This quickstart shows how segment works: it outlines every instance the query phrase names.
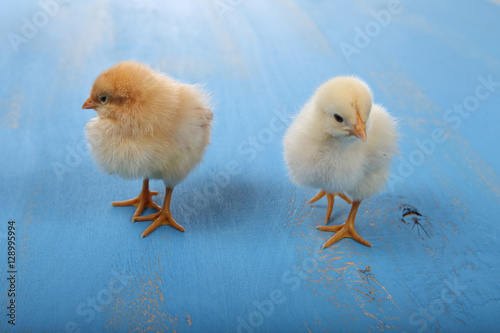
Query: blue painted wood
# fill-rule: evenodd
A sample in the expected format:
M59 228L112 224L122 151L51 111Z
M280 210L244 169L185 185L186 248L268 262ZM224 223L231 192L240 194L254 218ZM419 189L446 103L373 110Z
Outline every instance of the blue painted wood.
M0 224L2 312L0 330L13 332L140 331L188 332L409 331L492 331L499 326L499 173L500 167L497 112L500 101L500 51L498 21L500 6L494 1L403 1L393 8L390 1L217 1L164 2L105 1L69 2L44 9L35 1L3 3L0 22L1 40L0 128L1 158ZM172 214L187 230L186 234L164 226L143 240L138 238L149 222L130 224L134 208L113 208L109 202L137 196L142 181L127 181L100 173L86 152L83 128L94 112L80 109L97 74L124 58L142 61L183 81L202 84L213 93L215 120L212 142L201 165L173 192ZM375 246L371 249L346 239L321 252L320 247L330 235L314 229L322 223L326 209L325 201L311 206L305 203L315 191L292 186L286 174L281 141L286 126L320 83L337 74L357 74L372 86L376 100L400 119L401 153L393 167L393 180L385 192L363 203L358 214L357 231ZM8 220L16 220L16 326L7 324L6 308L8 301L6 236ZM347 218L348 204L337 202L331 223L341 223ZM15 34L25 39L15 51L10 40ZM155 200L162 204L164 189L158 180L151 187L163 194ZM403 216L406 207L422 214ZM27 22L40 25L30 31Z

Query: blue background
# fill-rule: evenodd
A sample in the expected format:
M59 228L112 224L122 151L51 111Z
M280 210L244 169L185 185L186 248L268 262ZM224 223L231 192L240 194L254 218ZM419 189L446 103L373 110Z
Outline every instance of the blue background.
M412 331L493 331L499 327L499 272L500 156L499 152L500 58L499 1L403 1L393 9L388 1L228 1L64 1L45 10L35 1L3 2L0 17L0 154L0 246L1 331L64 332L79 331L247 332ZM212 141L201 164L173 191L172 214L187 230L186 234L163 226L144 239L139 238L150 222L129 223L135 208L114 208L109 202L136 197L142 180L128 181L98 172L85 147L84 126L96 113L81 108L98 73L124 59L141 61L186 83L202 83L213 95L215 120ZM291 185L282 156L282 137L291 120L321 83L339 74L357 74L370 84L376 100L400 120L400 156L394 161L391 181L385 191L361 204L356 230L374 246L370 249L346 238L325 251L319 248L332 235L314 229L323 223L327 200L306 204L316 191ZM7 324L7 221L16 220L16 326ZM331 223L340 224L348 217L349 205L337 199ZM162 194L154 199L162 205L164 192L162 181L153 181L151 187ZM404 208L412 206L423 216L403 216ZM472 111L460 114L452 111L466 102ZM498 83L487 87L482 82L489 79Z

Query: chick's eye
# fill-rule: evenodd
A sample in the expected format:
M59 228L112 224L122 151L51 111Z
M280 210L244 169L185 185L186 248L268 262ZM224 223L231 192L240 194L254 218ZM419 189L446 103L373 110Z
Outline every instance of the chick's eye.
M106 104L108 100L108 96L104 95L102 95L98 97L99 101L103 104Z
M343 117L339 116L341 115L335 114L334 113L334 117L337 122L342 123L344 121Z

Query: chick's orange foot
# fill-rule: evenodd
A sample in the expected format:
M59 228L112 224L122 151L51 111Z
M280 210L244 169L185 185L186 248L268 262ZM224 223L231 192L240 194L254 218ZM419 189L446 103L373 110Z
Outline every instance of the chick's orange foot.
M335 232L337 233L328 240L328 241L323 244L322 249L330 247L331 245L344 238L351 238L364 245L370 247L373 245L358 235L355 229L354 224L349 224L343 223L345 224L334 226L320 226L316 227L317 230Z
M160 211L160 212L150 215L142 217L135 217L133 221L153 221L153 223L142 233L141 238L148 236L149 234L157 228L162 225L169 225L178 230L185 233L185 229L175 221L172 217L170 213L165 210Z
M155 191L149 191L149 179L143 179L143 187L139 196L133 199L122 201L117 202L113 202L112 205L116 207L133 206L137 207L137 208L133 216L134 217L140 216L144 210L144 209L149 208L153 208L161 211L161 207L153 201L152 196L158 195L159 193Z
M142 233L141 238L148 236L149 234L157 228L162 225L169 225L178 230L183 232L186 230L175 221L171 215L170 207L170 203L172 194L172 189L167 188L163 208L159 212L146 216L137 216L133 218L133 222L136 221L153 221L153 223Z
M315 202L319 200L324 196L326 195L328 200L327 214L326 215L325 220L325 224L327 224L331 217L331 215L333 208L335 196L337 195L343 199L350 204L352 204L352 201L343 193L328 193L325 191L321 190L317 195L310 200L309 200L308 204L314 203Z
M336 234L323 244L322 249L327 248L338 241L344 238L351 238L364 245L370 247L373 245L365 240L356 232L354 224L356 215L360 202L358 201L354 201L348 218L344 224L335 226L319 226L315 228L322 231L336 232Z

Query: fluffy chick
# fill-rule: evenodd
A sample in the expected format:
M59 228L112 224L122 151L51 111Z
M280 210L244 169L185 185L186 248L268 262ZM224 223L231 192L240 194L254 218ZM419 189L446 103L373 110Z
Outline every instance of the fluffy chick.
M137 206L132 221L154 221L143 233L141 237L145 237L160 225L169 225L181 231L186 231L171 217L170 202L173 190L201 160L206 147L209 143L213 114L208 105L208 97L198 86L179 83L167 76L158 73L143 64L127 61L118 64L99 75L92 86L90 96L83 105L82 109L95 109L97 117L90 120L86 127L86 135L92 156L99 168L108 173L118 175L126 179L144 178L142 191L137 198L120 202L113 202L113 206ZM151 198L159 193L149 191L149 178L163 180L166 188L166 193L163 208L159 207ZM139 216L146 207L158 209L158 213L143 217Z
M380 191L389 177L391 160L397 151L397 140L396 121L383 107L372 102L372 94L367 84L355 77L340 76L331 79L319 87L308 103L305 105L287 131L284 138L284 154L292 181L297 185L320 189L320 191L309 203L315 202L327 194L328 206L325 222L329 221L334 201L334 196L338 195L351 204L351 200L345 194L352 198L352 206L349 216L344 224L336 226L319 226L318 230L337 232L322 247L328 247L342 238L349 237L367 246L372 245L358 235L354 226L356 214L361 201L366 199Z

